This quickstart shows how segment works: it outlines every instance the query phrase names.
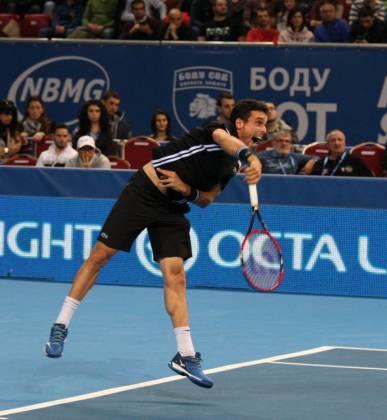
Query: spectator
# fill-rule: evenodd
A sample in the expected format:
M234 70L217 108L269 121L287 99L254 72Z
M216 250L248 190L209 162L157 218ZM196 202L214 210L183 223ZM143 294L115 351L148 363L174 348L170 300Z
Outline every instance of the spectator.
M162 26L160 39L164 40L177 41L189 41L194 39L194 35L192 30L190 26L183 22L182 13L179 9L174 8L169 10L168 14L168 18L166 22Z
M24 153L32 153L35 143L42 141L45 136L51 132L52 123L47 116L45 110L43 100L38 96L31 96L26 104L26 112L21 122L22 126L23 147L21 151Z
M90 136L86 135L80 137L77 142L77 155L66 163L66 167L81 168L106 169L111 169L111 165L109 159L104 155L101 152L96 146L94 138Z
M153 115L151 121L152 134L149 137L155 140L160 143L161 142L165 142L177 139L171 133L171 123L169 114L166 112L161 110L157 110Z
M289 12L293 10L297 5L297 1L295 0L281 0L280 3L280 8L278 12L275 17L276 27L276 28L279 32L285 30L287 30L286 29L288 25L288 18Z
M359 13L361 9L365 6L370 7L373 11L376 18L383 22L386 18L386 7L383 1L379 0L354 0L351 7L349 17L349 23L351 24L359 19Z
M227 92L222 92L219 96L217 100L217 105L218 113L217 120L219 123L226 124L230 123L230 120L231 114L235 104L235 100L231 93Z
M210 22L214 17L213 6L212 8L211 0L192 0L191 7L190 6L191 27L195 34L199 34L203 27L206 22Z
M257 9L256 14L252 20L252 28L247 33L246 37L246 41L251 42L269 42L276 43L278 42L279 34L278 30L272 27L272 17L268 9Z
M274 136L277 133L284 130L292 132L292 140L293 144L299 142L299 140L296 133L293 131L291 126L287 124L284 120L280 118L275 104L271 102L265 102L266 106L268 109L268 119L266 127L267 128L267 132L263 140L271 140Z
M232 19L228 16L230 11L229 9L228 0L214 0L213 9L214 16L212 20L205 23L204 24L200 32L198 39L200 41L220 41L224 42L231 41L244 41L244 28L241 22Z
M82 0L65 0L64 3L56 7L53 14L53 18L50 27L40 29L40 37L47 38L63 38L68 37L71 32L77 27L81 25L83 12L84 12L84 5L82 4Z
M80 122L73 141L77 141L79 137L87 135L92 137L96 143L96 147L105 155L114 155L114 145L112 139L112 135L107 112L102 102L98 100L90 100L85 102L80 111L78 119Z
M358 20L353 22L351 26L351 41L354 43L382 43L387 42L387 35L386 24L375 17L374 13L371 7L367 6L360 9L358 14L359 18Z
M382 175L383 177L387 177L387 146L385 147L384 156L383 155L381 163L382 169Z
M21 127L17 119L17 111L16 107L12 101L6 100L2 100L0 103L0 161L3 162L8 158L19 153L23 144L21 133Z
M342 43L349 42L350 38L350 29L348 24L345 20L336 18L336 12L337 14L336 5L331 1L323 1L320 7L320 10L322 21L315 29L315 38L317 42Z
M84 12L82 20L82 26L77 27L76 29L69 34L68 38L74 39L101 38L112 38L113 32L113 27L116 10L118 4L118 0L88 0Z
M325 0L318 0L314 1L309 14L309 25L312 29L312 30L320 24L322 20L321 15L320 8L322 4ZM351 6L352 0L333 0L333 2L336 6L336 18L345 20L348 22L349 13Z
M54 143L49 146L48 150L43 151L39 156L36 166L39 167L64 167L69 160L78 156L77 152L73 148L71 143L71 139L68 127L64 124L59 124L55 126L54 137Z
M258 153L258 156L262 164L262 172L268 174L281 174L285 175L292 174L299 174L302 170L306 163L313 159L312 157L301 153L296 153L292 151L292 133L287 130L280 130L273 136L272 140L273 150L268 150Z
M131 3L131 9L135 19L131 22L126 23L123 27L121 33L119 37L120 39L137 40L155 40L159 39L160 27L160 22L156 19L146 14L145 5L144 0L133 0Z
M131 127L129 121L125 118L125 113L120 111L119 109L121 101L120 95L116 91L110 90L104 93L102 97L102 102L107 112L112 134L112 138L122 140L128 139L132 136L132 132Z
M298 8L293 8L288 14L287 28L280 32L279 38L279 42L292 43L305 43L314 41L314 34L310 31L306 25L306 21L305 14L302 9Z
M346 138L344 133L339 130L334 130L327 134L327 142L329 153L327 157L321 158L310 165L308 163L308 168L306 172L313 175L334 176L372 176L371 172L361 159L351 155L349 153L346 149Z

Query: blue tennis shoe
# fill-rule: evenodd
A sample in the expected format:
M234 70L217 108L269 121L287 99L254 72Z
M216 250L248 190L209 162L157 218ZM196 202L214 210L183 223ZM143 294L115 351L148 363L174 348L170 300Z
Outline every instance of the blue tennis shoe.
M184 357L178 352L173 359L169 362L168 366L174 371L180 375L187 376L190 381L197 385L201 387L207 388L211 388L213 384L212 380L204 374L201 365L201 361L202 361L200 353L196 353L195 356L190 356Z
M47 357L53 358L57 358L61 357L64 349L64 343L68 333L68 329L66 328L64 324L59 324L55 323L51 329L49 340L46 344L45 350Z

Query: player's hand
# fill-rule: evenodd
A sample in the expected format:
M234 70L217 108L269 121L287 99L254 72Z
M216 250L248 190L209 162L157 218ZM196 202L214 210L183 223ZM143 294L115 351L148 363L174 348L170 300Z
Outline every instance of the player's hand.
M176 172L163 169L157 167L156 169L159 175L159 185L162 187L170 188L176 191L188 196L191 190L190 186L183 182L180 178L176 173Z
M244 179L247 184L255 184L260 180L262 172L262 166L260 160L254 155L250 155L248 158L249 165L245 168L244 175L245 175Z

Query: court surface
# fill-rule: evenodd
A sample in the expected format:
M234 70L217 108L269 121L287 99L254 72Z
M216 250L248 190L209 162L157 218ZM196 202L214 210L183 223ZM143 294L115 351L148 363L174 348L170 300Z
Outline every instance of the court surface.
M28 281L0 280L0 419L277 419L387 419L386 387L387 383L387 303L382 299L348 298L255 293L214 290L188 290L191 313L191 327L196 348L203 353L204 366L215 382L214 388L208 390L199 388L168 370L167 363L175 354L175 339L163 306L162 289L109 286L96 286L82 304L71 325L64 356L57 360L47 359L43 353L43 346L69 285Z

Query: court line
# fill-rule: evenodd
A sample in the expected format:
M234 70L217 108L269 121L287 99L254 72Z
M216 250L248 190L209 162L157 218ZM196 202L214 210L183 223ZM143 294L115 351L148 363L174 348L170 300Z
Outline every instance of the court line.
M387 352L387 349L373 348L365 348L355 347L339 346L335 346L335 349L353 350L364 351L368 351L383 352Z
M340 365L318 364L310 363L286 362L277 361L273 362L269 362L270 364L289 365L305 366L314 367L325 367L330 368L349 369L360 370L379 371L387 371L387 368L382 368L366 367L356 366Z
M176 375L140 383L107 389L91 393L51 401L0 411L0 415L10 415L42 409L96 398L124 392L176 381L186 379L185 377ZM335 347L329 346L323 346L319 347L297 352L279 355L242 363L232 364L205 370L205 373L209 374L227 371L240 368L253 366L283 360L289 358L300 357L323 352L335 349Z

